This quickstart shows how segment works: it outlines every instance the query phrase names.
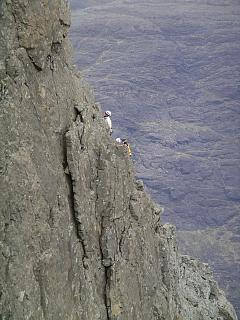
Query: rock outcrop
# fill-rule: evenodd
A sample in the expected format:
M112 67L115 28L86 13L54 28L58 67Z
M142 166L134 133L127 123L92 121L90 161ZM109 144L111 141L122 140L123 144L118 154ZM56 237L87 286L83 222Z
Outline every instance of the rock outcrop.
M0 319L52 319L90 319L94 320L115 319L123 320L132 319L198 320L203 319L229 320L236 319L235 312L215 282L208 266L178 253L174 227L170 225L163 225L160 218L161 208L153 202L145 192L142 183L135 180L131 162L124 147L116 144L108 135L99 107L95 102L88 86L72 67L70 58L71 52L67 38L67 31L70 24L68 2L64 0L45 1L3 0L0 4L1 23L0 56L0 128L1 132L0 185L1 200L0 241L1 254L0 269Z

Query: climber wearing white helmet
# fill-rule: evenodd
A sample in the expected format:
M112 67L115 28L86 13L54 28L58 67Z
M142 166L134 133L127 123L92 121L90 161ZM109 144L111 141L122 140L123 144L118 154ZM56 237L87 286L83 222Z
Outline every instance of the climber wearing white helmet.
M129 144L127 140L127 139L124 138L124 139L118 137L117 139L116 137L116 142L122 146L125 146L127 149L129 157L133 156L132 155L131 149Z
M122 142L121 138L116 138L116 142L121 144Z
M113 130L112 129L111 113L111 112L112 111L105 111L104 116L105 122L107 123L109 130L110 135L111 135Z

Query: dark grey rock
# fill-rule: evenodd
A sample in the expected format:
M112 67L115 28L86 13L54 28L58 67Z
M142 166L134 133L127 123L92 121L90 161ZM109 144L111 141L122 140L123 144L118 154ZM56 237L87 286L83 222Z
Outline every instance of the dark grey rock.
M144 190L144 185L142 180L137 180L136 182L136 186L137 190L142 191Z
M0 116L1 139L0 144L0 206L1 210L0 229L0 318L5 319L45 319L92 319L96 320L113 319L163 319L206 320L210 317L236 320L235 312L215 283L208 268L199 262L186 257L182 258L178 252L174 226L162 224L157 206L143 190L143 184L136 182L131 161L123 148L119 148L108 134L99 108L95 103L89 87L75 71L71 65L69 44L66 35L69 22L68 2L61 0L29 2L19 1L1 1L2 16L0 21L1 67L1 79L9 90L1 101Z

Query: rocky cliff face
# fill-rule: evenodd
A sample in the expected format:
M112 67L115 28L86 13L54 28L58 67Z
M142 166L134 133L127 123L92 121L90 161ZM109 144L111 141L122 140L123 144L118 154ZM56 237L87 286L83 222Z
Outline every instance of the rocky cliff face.
M0 128L1 132L0 185L1 200L0 241L1 254L0 269L0 319L93 319L148 319L183 320L212 319L237 319L234 310L218 287L206 265L178 253L174 227L161 224L161 208L152 201L145 192L141 182L135 180L131 162L125 149L117 144L108 136L99 107L94 101L91 91L71 65L67 31L70 24L68 2L63 0L44 1L4 0L0 3L1 22L0 55Z
M74 47L75 62L93 87L98 101L111 110L115 137L124 135L128 137L132 145L136 175L146 183L146 188L153 198L165 208L162 220L177 226L180 250L210 264L220 284L240 316L240 166L240 116L240 90L238 90L240 57L240 29L239 18L240 2L233 0L198 0L194 1L180 0L71 0L72 10L72 22L70 35Z

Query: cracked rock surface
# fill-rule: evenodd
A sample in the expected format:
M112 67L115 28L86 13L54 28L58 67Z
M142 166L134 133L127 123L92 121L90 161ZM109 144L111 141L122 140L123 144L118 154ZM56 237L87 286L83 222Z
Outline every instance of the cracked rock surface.
M235 312L214 280L208 266L178 253L174 226L163 225L160 218L161 210L144 191L143 184L135 179L131 162L124 147L116 144L108 135L99 106L95 102L88 86L72 67L67 32L69 24L68 1L54 0L50 1L4 0L0 2L0 135L0 210L0 318L16 320L76 319L97 320L118 319L205 320L209 319L228 320L236 319Z
M163 205L165 209L162 220L177 226L180 250L186 254L190 254L208 263L212 267L220 285L225 291L240 317L240 170L240 106L239 73L240 57L240 1L232 0L198 0L194 1L176 0L71 0L72 12L71 38L74 48L75 61L93 87L98 101L104 103L104 109L112 111L113 133L115 138L124 136L130 142L137 176L145 182L148 191L155 200Z

